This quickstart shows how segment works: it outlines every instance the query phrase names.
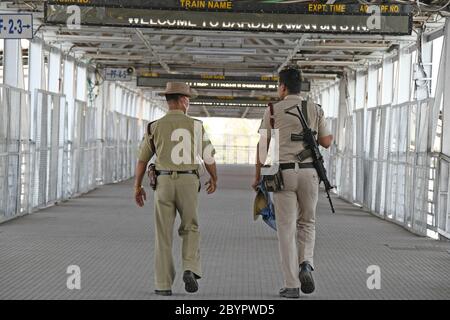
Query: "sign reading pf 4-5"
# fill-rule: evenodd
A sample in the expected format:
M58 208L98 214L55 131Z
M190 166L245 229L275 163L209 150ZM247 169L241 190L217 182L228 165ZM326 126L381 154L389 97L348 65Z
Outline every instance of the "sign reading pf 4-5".
M32 14L0 14L0 39L33 39L33 19Z

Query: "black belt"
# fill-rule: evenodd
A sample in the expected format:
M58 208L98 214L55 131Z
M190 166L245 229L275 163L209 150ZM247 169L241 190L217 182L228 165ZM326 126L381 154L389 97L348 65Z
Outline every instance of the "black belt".
M282 163L281 165L280 163L280 169L283 170L291 169L295 169L296 164L298 164L297 165L299 169L314 168L314 167L313 163Z
M178 174L194 174L198 175L197 171L196 170L180 171L172 171L162 170L158 170L156 171L157 175L172 175L174 172Z

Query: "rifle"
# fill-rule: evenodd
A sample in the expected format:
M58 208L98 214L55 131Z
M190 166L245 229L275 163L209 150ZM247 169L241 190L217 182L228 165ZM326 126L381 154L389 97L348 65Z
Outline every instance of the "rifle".
M299 134L291 134L291 141L303 141L305 144L305 150L298 154L297 157L301 162L305 157L301 155L306 151L313 159L313 165L316 170L321 182L325 183L324 184L326 193L331 207L332 213L335 213L335 211L330 195L329 191L334 188L330 183L327 177L323 157L320 152L318 144L315 138L317 132L308 127L308 125L304 115L298 104L284 111L288 114L297 117L300 121L303 128L303 132ZM298 114L293 113L288 110L296 108L298 112ZM307 101L302 101L302 106L306 111L306 105Z

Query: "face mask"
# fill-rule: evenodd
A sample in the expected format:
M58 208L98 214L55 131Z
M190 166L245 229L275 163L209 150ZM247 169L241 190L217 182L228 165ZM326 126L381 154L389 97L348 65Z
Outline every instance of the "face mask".
M185 97L184 99L183 97L183 105L186 110L187 111L189 107L189 99Z

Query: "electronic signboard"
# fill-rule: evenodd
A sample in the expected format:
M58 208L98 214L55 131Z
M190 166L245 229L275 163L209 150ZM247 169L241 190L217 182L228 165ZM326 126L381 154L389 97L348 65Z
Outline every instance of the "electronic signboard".
M280 1L276 3L264 1L250 0L233 1L217 0L196 1L192 0L158 0L154 1L132 0L50 0L46 2L45 13L45 22L53 24L71 24L76 20L82 25L117 26L121 27L208 30L278 32L349 34L357 34L410 35L412 30L412 7L407 4L388 4L368 5L359 3L342 4L298 3L290 1ZM79 21L75 17L78 13Z
M240 90L253 90L272 91L277 90L277 86L278 78L270 76L255 77L237 76L211 75L177 75L153 73L148 73L137 77L137 87L165 87L167 82L181 81L185 82L195 89L217 89ZM302 81L302 91L310 91L310 82L306 81Z

